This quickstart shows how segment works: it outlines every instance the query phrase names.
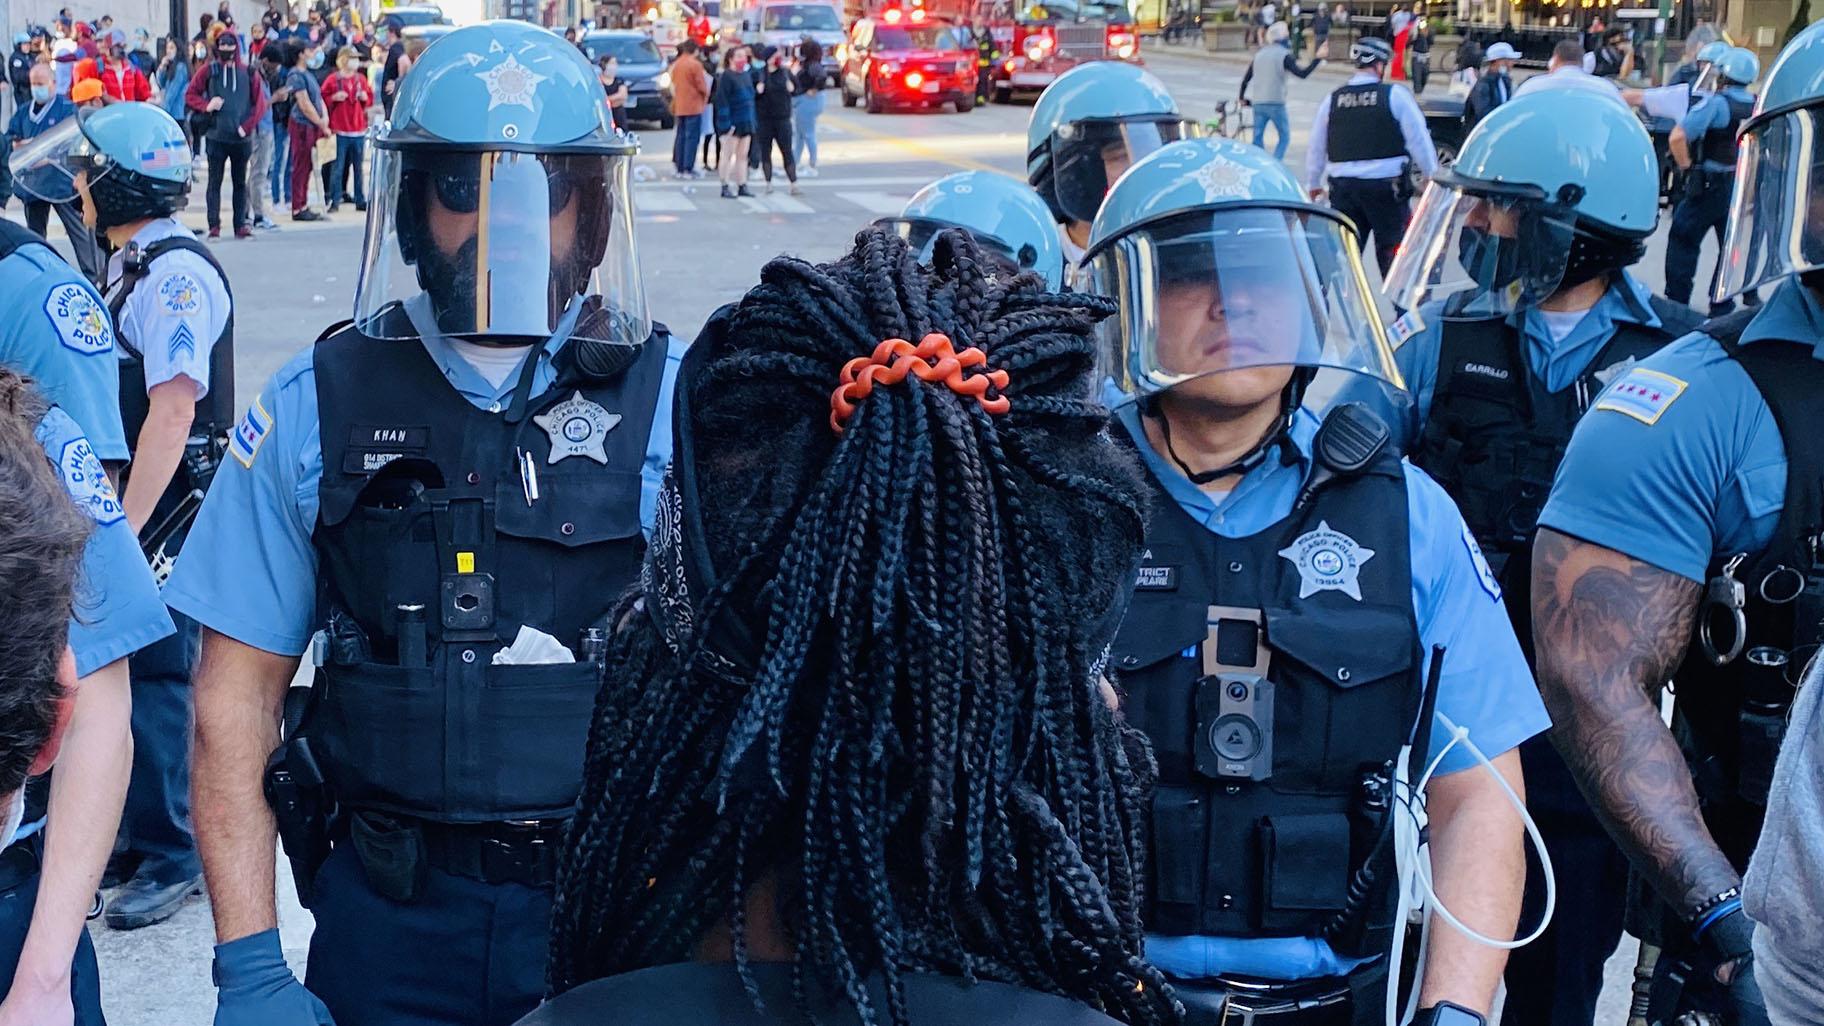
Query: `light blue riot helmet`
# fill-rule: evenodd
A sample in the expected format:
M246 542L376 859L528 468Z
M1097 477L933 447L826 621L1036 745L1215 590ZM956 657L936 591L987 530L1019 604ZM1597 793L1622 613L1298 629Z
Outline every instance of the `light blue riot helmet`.
M1745 86L1752 84L1760 75L1760 59L1750 50L1740 47L1728 47L1725 52L1714 59L1712 65L1717 75L1724 83Z
M1122 404L1184 387L1220 394L1225 373L1257 368L1294 368L1286 383L1286 415L1301 404L1316 414L1345 398L1366 398L1362 390L1399 402L1405 391L1364 271L1353 226L1333 209L1312 204L1285 166L1258 148L1221 137L1174 142L1137 163L1113 186L1092 228L1086 259L1096 292L1118 300L1119 312L1103 324L1103 398Z
M407 339L433 334L501 344L523 343L562 332L570 338L626 346L642 345L651 331L635 253L629 169L638 145L613 127L600 79L581 51L545 29L519 21L489 21L453 30L427 47L401 81L391 119L375 137L374 192L354 313L356 326L369 337Z
M876 222L897 232L928 261L937 235L945 229L962 229L1018 270L1039 273L1054 292L1063 286L1063 249L1050 209L1032 188L1017 180L997 172L969 171L948 175L925 187L912 197L898 218L884 218Z
M1695 60L1697 72L1691 88L1693 94L1714 94L1719 88L1716 61L1732 49L1731 43L1719 38L1705 44L1698 50Z
M32 199L55 203L79 202L93 206L92 226L103 231L141 219L168 216L185 207L192 178L192 156L183 131L174 119L160 107L144 102L127 102L78 113L14 151L10 159L16 190Z
M1805 28L1783 49L1764 79L1753 115L1742 126L1732 205L1713 300L1720 301L1790 274L1802 274L1813 287L1824 288L1824 192L1816 186L1824 172L1824 21Z
M1191 133L1167 87L1148 71L1125 62L1097 61L1076 66L1053 80L1036 101L1028 126L1028 181L1046 201L1058 223L1091 222L1109 188L1122 171L1158 148Z
M28 44L31 40L31 33L24 31L19 31L14 34L12 43L16 46L20 46Z
M1517 96L1484 118L1465 140L1455 163L1435 176L1418 204L1400 249L1385 278L1383 291L1396 307L1411 309L1433 300L1445 299L1447 316L1495 317L1540 302L1555 292L1625 268L1639 260L1658 217L1658 161L1650 136L1629 108L1571 91L1548 91Z

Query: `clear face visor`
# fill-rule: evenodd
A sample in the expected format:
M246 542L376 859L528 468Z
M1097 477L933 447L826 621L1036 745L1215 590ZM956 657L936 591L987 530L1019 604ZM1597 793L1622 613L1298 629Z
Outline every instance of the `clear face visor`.
M917 218L886 218L875 223L896 233L918 254L921 262L929 262L938 235L947 230L959 230L967 232L978 244L1020 271L1034 270L1039 256L1037 250L1029 243L1016 249L1004 240L960 225Z
M1433 301L1443 301L1450 316L1496 317L1543 300L1558 291L1576 234L1572 215L1554 212L1538 191L1521 188L1505 191L1478 186L1474 192L1435 180L1427 186L1384 282L1383 292L1397 308L1413 309Z
M1824 190L1818 187L1824 176L1824 124L1819 108L1799 108L1756 126L1742 135L1730 216L1723 248L1723 265L1712 297L1719 301L1791 274L1824 269Z
M78 117L71 117L12 151L8 162L14 179L14 190L28 199L53 203L68 203L77 200L76 175L87 172L89 182L97 181L102 170L94 164L97 151L81 129Z
M1723 84L1720 71L1714 63L1702 63L1699 72L1691 87L1693 94L1712 95L1718 92L1723 88Z
M1264 401L1282 392L1298 367L1317 371L1304 396L1307 409L1359 398L1403 402L1404 388L1352 235L1340 220L1310 210L1279 208L1233 208L1187 215L1122 236L1091 257L1094 291L1118 299L1118 313L1102 324L1101 400L1120 404L1175 388L1227 406Z
M355 324L372 338L415 338L428 332L471 339L538 339L563 331L572 338L622 345L641 345L651 331L636 255L626 156L591 153L532 153L376 148L374 178L379 199L370 215L355 306Z
M1088 121L1069 123L1055 131L1050 141L1056 194L1063 211L1076 221L1092 222L1112 184L1132 165L1163 146L1194 135L1191 126L1179 119L1144 121Z

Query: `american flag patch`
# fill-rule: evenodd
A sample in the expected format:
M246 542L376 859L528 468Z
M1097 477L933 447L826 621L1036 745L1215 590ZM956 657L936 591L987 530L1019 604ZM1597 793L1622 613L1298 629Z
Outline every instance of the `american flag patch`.
M1688 388L1688 383L1671 375L1635 366L1608 387L1599 397L1594 408L1624 414L1649 425L1656 424L1667 408Z
M139 154L141 169L147 171L167 169L178 164L182 158L174 151L182 150L185 144L172 139L161 146L151 150L143 151Z

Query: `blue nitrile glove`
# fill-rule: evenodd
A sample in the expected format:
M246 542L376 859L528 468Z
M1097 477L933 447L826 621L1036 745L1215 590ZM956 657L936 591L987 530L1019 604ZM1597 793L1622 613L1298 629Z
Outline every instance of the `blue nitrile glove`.
M326 1006L306 989L288 967L281 948L279 932L276 928L218 945L215 949L213 975L219 994L214 1026L336 1026Z

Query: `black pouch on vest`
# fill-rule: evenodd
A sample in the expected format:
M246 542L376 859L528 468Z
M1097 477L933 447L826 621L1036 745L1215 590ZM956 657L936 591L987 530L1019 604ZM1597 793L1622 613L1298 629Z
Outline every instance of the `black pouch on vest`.
M388 899L400 902L413 902L423 893L428 871L424 838L415 825L376 814L361 812L351 816L351 839L368 881L375 891Z
M1347 901L1348 878L1345 859L1338 859L1338 853L1350 850L1350 823L1345 814L1314 814L1270 817L1261 822L1256 833L1261 868L1260 927L1272 933L1308 930L1342 909Z

